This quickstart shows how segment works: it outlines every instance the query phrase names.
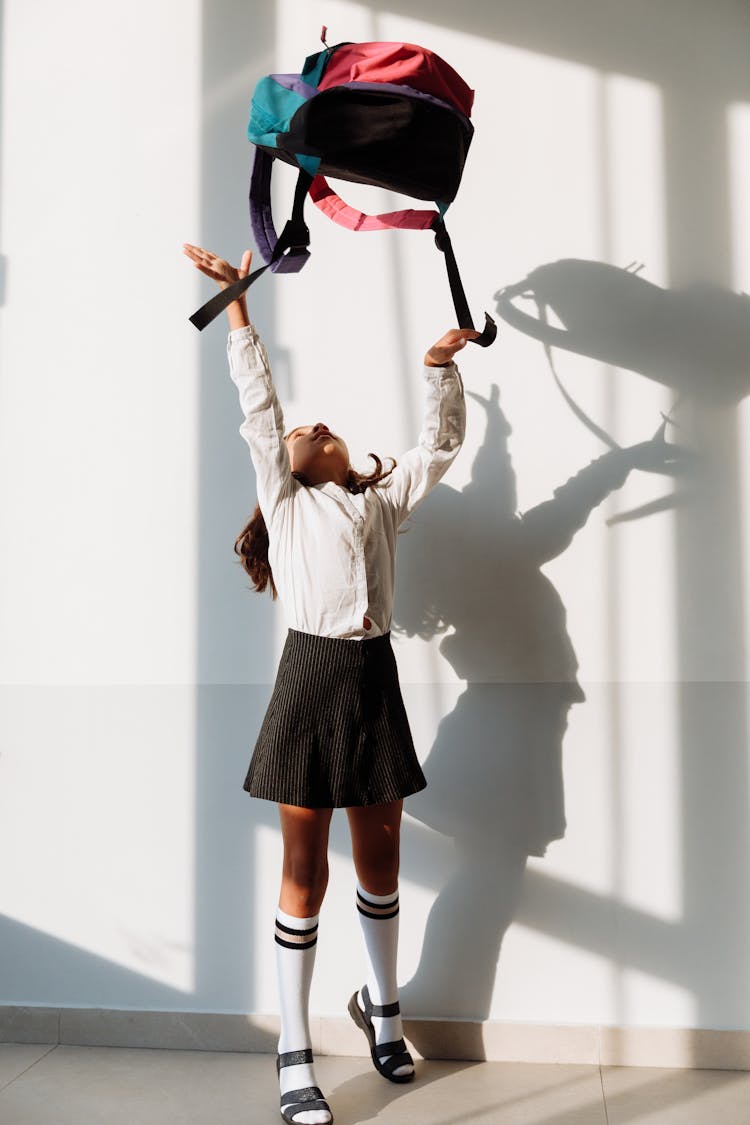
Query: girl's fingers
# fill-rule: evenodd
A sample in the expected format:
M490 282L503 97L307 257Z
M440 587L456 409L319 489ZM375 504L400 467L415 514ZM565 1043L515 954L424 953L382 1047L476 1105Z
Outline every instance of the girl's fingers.
M224 259L205 249L188 243L183 243L183 252L192 261L196 268L224 288L241 278L247 276L252 258L252 251L246 250L243 254L240 266L236 268Z
M216 255L200 247L194 246L190 244L183 244L183 252L194 261L209 265L220 261Z
M209 267L202 264L197 261L195 264L199 271L202 272L211 279L216 281L221 280L221 277L213 270Z
M198 258L201 259L208 257L208 253L200 247L191 245L186 243L187 244L183 244L183 250L186 255L194 259Z
M252 252L248 249L243 253L238 273L241 278L245 277L249 272L252 259Z
M427 355L435 365L442 366L452 361L455 354L466 346L469 340L477 338L480 334L476 329L449 329L428 351Z
M196 253L191 252L186 249L183 252L197 268L202 269L210 268L210 263L208 259Z
M185 249L186 256L188 256L196 268L214 281L218 281L225 280L222 274L216 270L211 262L203 260L194 255L190 254Z
M473 329L456 329L448 330L433 347L438 348L459 348L464 346L467 341L478 337L480 333Z

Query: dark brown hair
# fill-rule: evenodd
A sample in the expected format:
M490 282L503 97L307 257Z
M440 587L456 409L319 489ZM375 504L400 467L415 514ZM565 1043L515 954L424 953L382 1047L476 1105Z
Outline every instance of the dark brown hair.
M252 516L235 541L234 550L239 557L241 564L249 576L256 592L262 592L269 588L273 599L277 598L277 592L268 558L269 540L266 524L259 506L257 504ZM384 470L382 460L371 452L368 456L375 462L375 469L369 474L360 474L350 466L344 486L351 494L360 494L388 477L396 466L396 461L391 458L391 466ZM307 483L301 474L295 473L295 478L306 487Z

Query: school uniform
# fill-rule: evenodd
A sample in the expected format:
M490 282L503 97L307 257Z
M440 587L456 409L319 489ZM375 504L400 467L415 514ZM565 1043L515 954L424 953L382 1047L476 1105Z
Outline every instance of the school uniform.
M466 426L462 383L456 365L424 369L427 391L426 411L417 446L401 457L389 478L357 495L332 482L306 487L291 475L282 415L263 344L252 326L229 333L228 352L231 377L237 386L244 417L240 432L249 445L256 474L258 502L269 533L269 561L289 629L272 695L254 750L244 787L251 795L277 802L310 807L341 807L384 803L414 793L426 785L409 730L390 641L397 530L442 477L460 449Z

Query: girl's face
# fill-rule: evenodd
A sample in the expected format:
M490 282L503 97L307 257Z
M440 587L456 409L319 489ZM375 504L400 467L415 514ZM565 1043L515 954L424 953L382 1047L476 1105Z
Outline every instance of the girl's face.
M345 482L350 464L348 448L342 438L332 433L324 423L320 422L313 425L297 427L285 437L290 460L292 472L301 476L308 484L313 485L331 481L341 484Z

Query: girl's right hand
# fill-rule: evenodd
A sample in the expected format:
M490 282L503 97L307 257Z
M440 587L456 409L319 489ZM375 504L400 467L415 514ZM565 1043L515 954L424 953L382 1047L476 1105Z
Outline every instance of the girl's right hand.
M222 290L248 275L252 258L252 252L246 249L243 254L240 266L236 268L228 262L209 251L197 246L185 243L183 247L183 253L191 260L198 270L216 282Z
M470 329L451 329L440 338L427 352L424 359L425 365L431 367L446 366L453 361L454 355L460 350L464 348L469 340L476 338L481 334L477 331Z

